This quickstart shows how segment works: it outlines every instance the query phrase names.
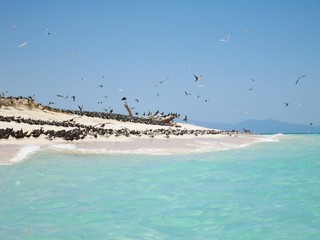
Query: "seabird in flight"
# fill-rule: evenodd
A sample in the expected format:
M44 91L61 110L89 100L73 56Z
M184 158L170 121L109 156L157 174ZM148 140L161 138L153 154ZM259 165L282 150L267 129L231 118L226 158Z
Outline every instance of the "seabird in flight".
M70 96L68 94L66 97L62 95L55 95L58 97L66 99Z
M202 75L198 76L194 74L195 80L196 82L200 80L202 80Z
M187 116L186 114L183 120L185 122L189 121L188 120Z
M18 48L25 47L28 43L29 42L24 42L20 44L19 43Z
M220 41L226 43L228 42L231 35L231 33L229 33L227 37L219 40Z
M48 35L50 36L52 34L50 33L48 28L46 28L45 31L47 34Z
M303 75L299 77L298 77L295 83L295 85L297 85L300 79L305 77L307 75Z

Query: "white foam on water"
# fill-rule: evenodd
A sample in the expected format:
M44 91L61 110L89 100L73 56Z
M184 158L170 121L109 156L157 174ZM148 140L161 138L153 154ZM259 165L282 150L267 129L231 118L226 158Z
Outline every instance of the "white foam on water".
M257 141L260 142L279 142L285 135L281 133L276 133L278 134L268 135L261 135L261 137L257 138Z
M255 143L264 142L278 142L281 137L285 135L281 134L276 134L274 135L262 135L255 137L249 142L240 143L236 141L234 142L228 142L223 140L219 141L211 141L199 140L180 146L172 147L174 146L154 147L142 147L125 149L121 149L108 145L109 146L92 147L91 145L78 147L77 144L57 144L51 145L46 149L65 154L92 155L103 155L126 154L149 155L174 155L217 151L225 151L235 149L244 148L249 146Z
M115 149L111 147L106 148L100 147L102 148L97 148L87 147L89 148L78 147L74 144L54 144L56 145L51 145L46 149L64 154L68 154L91 155L103 155L126 154L149 155L166 155L183 154L195 152L200 152L204 150L204 148L199 146L199 147L191 149L187 149L186 147L179 148L179 147L175 148L171 147L169 148L149 147L145 147L133 149Z
M19 150L14 157L10 159L10 162L14 163L19 162L30 156L34 154L40 150L40 146L36 145L26 145Z
M71 151L77 148L76 147L74 144L52 144L54 145L50 145L48 148L48 149L57 150L66 151L70 150Z

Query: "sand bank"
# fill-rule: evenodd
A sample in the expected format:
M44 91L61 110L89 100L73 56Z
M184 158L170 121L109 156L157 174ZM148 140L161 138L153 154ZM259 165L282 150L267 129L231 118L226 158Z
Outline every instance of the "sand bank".
M26 158L31 154L43 150L61 151L76 154L104 154L127 153L152 154L182 154L229 149L245 146L252 143L263 140L263 136L250 134L225 132L184 123L177 123L169 125L148 124L120 120L89 116L50 110L34 104L30 108L30 101L24 103L14 104L14 106L0 106L0 129L12 132L4 140L4 134L0 140L0 164L11 164L22 160ZM74 134L83 138L73 141L68 141L70 134ZM20 138L18 132L22 132L22 137ZM67 139L65 133L69 134Z

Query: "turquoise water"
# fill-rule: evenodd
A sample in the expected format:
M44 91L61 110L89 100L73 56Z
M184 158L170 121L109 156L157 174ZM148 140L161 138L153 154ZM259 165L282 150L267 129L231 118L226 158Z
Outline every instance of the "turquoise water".
M27 160L11 166L0 166L0 239L190 239L320 239L320 135L287 135L280 138L279 142L260 143L241 149L189 155L165 156L121 155L65 155L52 152L38 152Z

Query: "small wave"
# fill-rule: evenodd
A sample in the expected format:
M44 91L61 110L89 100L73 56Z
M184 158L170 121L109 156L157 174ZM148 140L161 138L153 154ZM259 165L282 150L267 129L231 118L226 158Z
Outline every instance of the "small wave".
M70 154L89 155L118 154L133 154L154 155L170 155L169 151L173 149L167 149L141 148L135 149L121 150L110 148L82 148L75 146L77 145L69 144L60 144L56 145L52 145L46 149L50 150L64 154Z
M184 154L187 152L191 153L194 152L199 152L211 149L209 148L207 149L199 146L196 148L192 148L186 149L186 147L173 147L165 148L167 147L162 148L144 147L137 148L133 149L128 149L106 148L93 148L89 147L87 148L79 147L73 144L55 144L57 145L52 145L47 148L47 150L56 152L64 154L90 155L103 155L126 154L149 155L165 155Z
M53 144L55 145L50 145L50 147L48 147L49 149L58 150L63 150L61 151L65 150L67 151L70 150L75 150L76 148L77 147L73 144Z
M259 137L258 140L260 142L279 142L281 138L283 138L285 135L281 133L276 133L278 134L268 135L262 135L262 137Z
M10 159L10 162L16 163L14 162L19 162L30 156L34 154L40 150L40 146L36 145L27 145L29 146L24 146L24 147L20 149L14 157Z

